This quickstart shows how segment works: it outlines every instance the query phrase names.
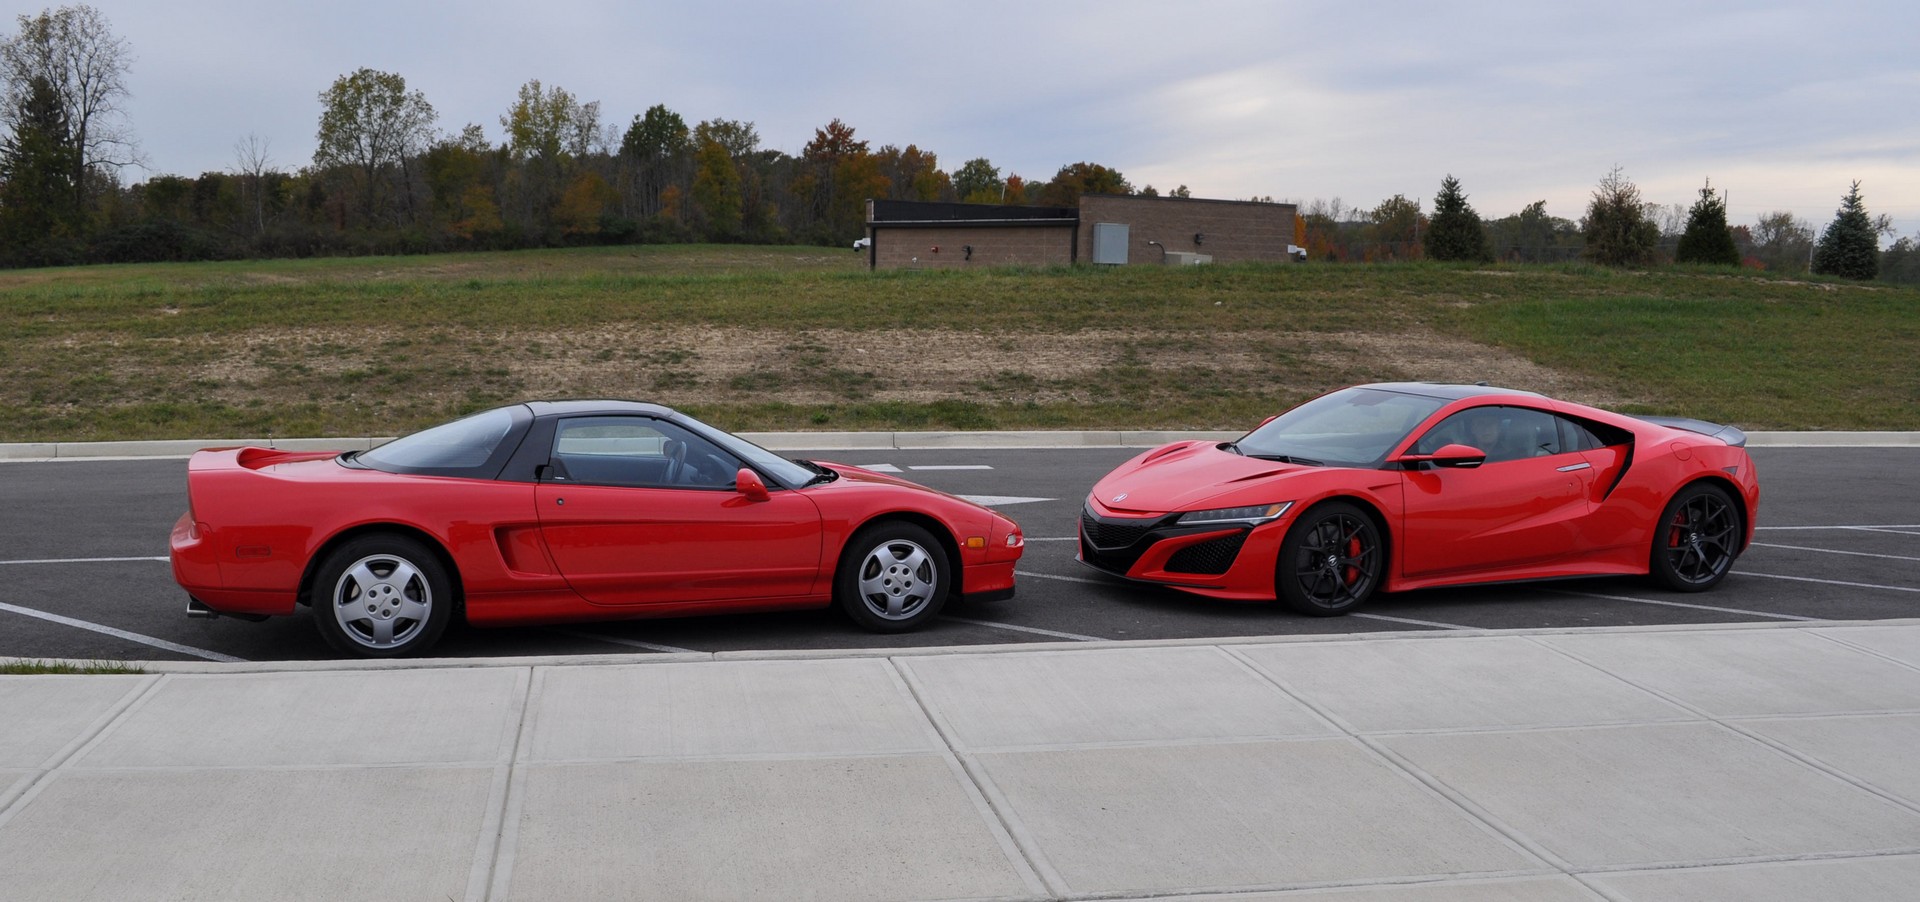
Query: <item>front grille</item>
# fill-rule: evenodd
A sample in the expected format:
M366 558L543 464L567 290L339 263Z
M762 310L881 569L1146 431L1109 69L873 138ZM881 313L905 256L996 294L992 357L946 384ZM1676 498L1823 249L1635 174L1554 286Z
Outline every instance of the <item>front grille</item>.
M1209 575L1223 574L1231 567L1249 533L1241 532L1232 535L1194 544L1181 549L1171 556L1164 569L1170 572Z
M1122 549L1134 544L1157 524L1158 520L1143 520L1136 522L1117 522L1098 519L1090 511L1083 509L1081 521L1081 531L1086 543L1102 549Z

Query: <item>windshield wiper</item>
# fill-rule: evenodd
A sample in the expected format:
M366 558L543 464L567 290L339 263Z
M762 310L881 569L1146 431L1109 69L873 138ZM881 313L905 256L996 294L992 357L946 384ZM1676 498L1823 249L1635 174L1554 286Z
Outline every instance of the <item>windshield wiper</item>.
M1244 452L1239 447L1237 443L1229 441L1220 443L1217 447L1221 450L1227 451L1244 456Z
M802 487L830 482L839 478L839 473L819 465L809 460L799 459L793 459L793 462L814 472L816 475L809 479Z
M1253 454L1247 456L1257 459L1308 466L1324 466L1324 462L1316 460L1284 454Z

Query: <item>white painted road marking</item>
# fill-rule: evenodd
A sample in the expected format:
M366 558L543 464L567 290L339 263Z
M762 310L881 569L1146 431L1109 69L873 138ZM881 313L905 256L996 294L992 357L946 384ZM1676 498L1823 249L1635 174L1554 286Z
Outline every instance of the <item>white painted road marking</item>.
M1920 588L1823 579L1744 571L1737 571L1740 575L1795 581L1863 588L1908 592L1920 592Z
M1767 612L1636 597L1555 589L1542 589L1554 594L1619 601L1642 604L1717 612L1795 621L1823 621L1825 618Z
M989 465L909 465L908 469L919 471L956 471L989 470L995 469Z
M950 616L946 616L941 619L962 623L1079 641L1103 641L1098 637L1018 625Z
M879 463L875 464L859 464L853 465L859 468L876 472L889 473L901 473L900 468L894 465L886 463Z
M1873 553L1790 545L1786 545L1754 542L1752 546L1791 550L1795 550L1865 557L1911 561L1920 561L1920 557L1912 556Z
M166 556L140 556L136 557L113 557L58 559L29 559L0 561L0 565L89 563L102 562L155 561L165 562L170 558Z
M978 495L961 494L955 496L982 506L992 507L1050 501L1057 500L1050 498L1014 496Z
M700 653L693 649L662 645L583 631L559 628L549 628L548 632L579 638L666 653Z
M1360 618L1411 625L1415 625L1456 630L1466 630L1479 628L1454 624L1360 612L1348 614L1349 617Z
M1024 540L1029 543L1034 542L1068 542L1077 541L1077 537L1028 537Z
M1780 526L1776 525L1756 526L1755 530L1773 530L1790 531L1813 530L1887 530L1920 529L1920 524L1890 524L1886 525L1826 525Z
M1064 576L1029 571L1015 570L1016 575L1091 585L1110 586L1120 586L1127 584L1117 580L1101 580Z
M0 602L0 611L10 612L112 636L148 646L219 662L243 662L247 659L183 645L160 639L51 613Z

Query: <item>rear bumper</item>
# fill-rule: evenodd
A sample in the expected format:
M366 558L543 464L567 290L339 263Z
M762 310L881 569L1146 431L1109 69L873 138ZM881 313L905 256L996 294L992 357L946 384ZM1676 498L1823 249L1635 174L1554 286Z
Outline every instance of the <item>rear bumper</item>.
M175 581L193 598L213 612L240 615L288 615L295 612L297 592L250 589L233 589L226 587L217 554L203 524L194 523L190 514L182 514L170 533L170 561Z

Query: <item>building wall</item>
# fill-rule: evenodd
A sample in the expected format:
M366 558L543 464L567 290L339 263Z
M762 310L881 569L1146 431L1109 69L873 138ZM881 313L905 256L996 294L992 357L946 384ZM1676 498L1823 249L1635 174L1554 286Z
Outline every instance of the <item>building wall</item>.
M1156 240L1168 251L1211 255L1214 263L1255 262L1288 262L1287 248L1294 238L1295 205L1216 200L1088 195L1081 197L1079 211L1079 263L1092 263L1092 235L1094 223L1105 222L1129 225L1129 265L1159 265L1163 260L1161 248L1147 243ZM1196 233L1204 236L1198 245L1194 240Z
M873 239L872 264L877 269L906 268L951 268L1011 265L1063 265L1071 262L1074 228L1068 224L1042 226L951 226L914 227L891 226L882 223L869 226L869 236ZM973 249L970 260L964 248L970 245Z

